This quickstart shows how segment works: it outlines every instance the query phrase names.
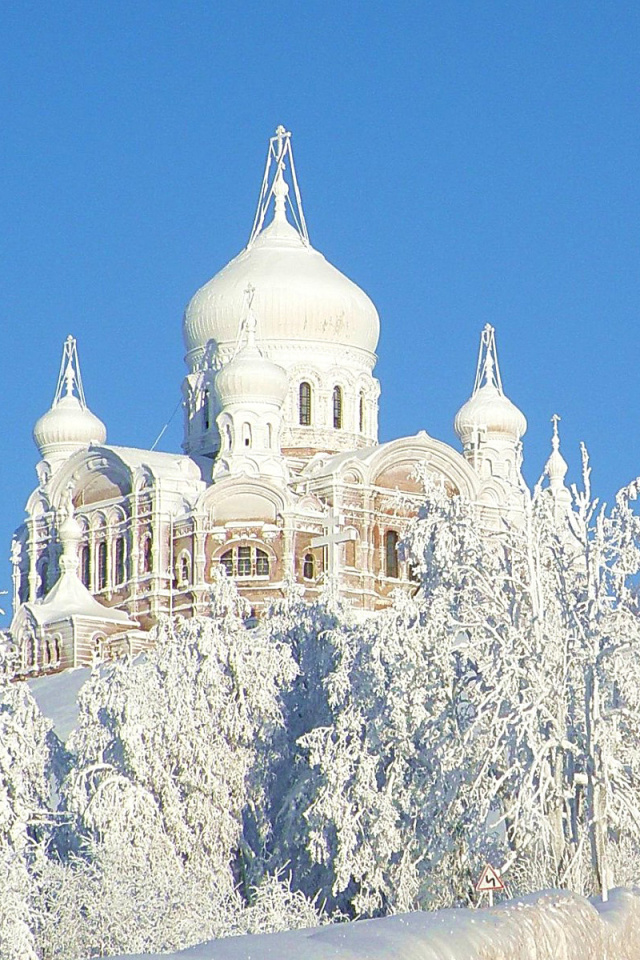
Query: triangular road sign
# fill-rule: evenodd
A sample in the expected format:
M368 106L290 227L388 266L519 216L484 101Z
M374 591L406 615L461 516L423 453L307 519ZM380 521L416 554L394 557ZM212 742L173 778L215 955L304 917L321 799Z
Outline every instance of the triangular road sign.
M493 867L489 864L487 864L476 886L476 892L482 892L493 893L504 890L504 885L501 879Z

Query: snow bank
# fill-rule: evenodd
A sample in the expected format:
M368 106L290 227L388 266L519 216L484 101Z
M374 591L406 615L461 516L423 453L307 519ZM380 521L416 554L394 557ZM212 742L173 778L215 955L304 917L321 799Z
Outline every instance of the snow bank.
M78 667L28 681L28 685L40 709L45 717L53 721L55 732L64 743L77 722L78 714L77 697L80 689L91 675L91 669L87 667Z
M541 892L501 904L492 909L468 910L445 910L432 913L411 913L382 919L330 925L278 934L245 936L211 941L174 954L162 954L163 960L291 960L402 960L636 960L640 955L640 890L619 889L612 892L610 902L594 904L579 896L560 891Z

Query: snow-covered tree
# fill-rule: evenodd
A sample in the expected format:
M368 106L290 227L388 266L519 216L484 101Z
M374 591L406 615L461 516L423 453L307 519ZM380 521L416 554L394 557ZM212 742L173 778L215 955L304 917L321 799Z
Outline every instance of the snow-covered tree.
M301 670L287 716L292 739L287 789L280 794L274 818L275 849L288 850L295 880L305 891L356 915L467 901L485 860L499 868L515 889L568 885L584 893L638 877L638 750L640 641L636 585L640 561L640 530L630 504L638 487L623 491L609 515L591 501L585 462L585 490L574 491L575 507L570 515L558 510L550 490L539 487L517 525L489 523L476 507L428 478L424 508L407 532L406 547L420 583L413 598L398 594L392 608L358 624L315 604L312 624L302 608L277 611L278 637L289 637Z
M26 684L22 683L9 684L0 682L0 954L4 960L36 960L37 948L34 934L35 920L32 902L34 888L31 871L34 853L48 819L48 793L47 770L49 751L47 740L50 725L42 716Z
M269 639L260 627L249 629L243 620L247 612L232 583L221 574L213 589L211 617L175 622L167 620L156 629L154 649L134 662L120 662L95 673L80 693L80 721L68 744L77 759L64 787L65 808L75 819L82 843L77 852L99 879L86 888L97 893L83 911L96 938L93 949L164 949L185 944L188 929L192 936L214 936L233 931L242 902L236 888L242 885L253 854L243 832L245 817L261 823L264 788L260 758L262 748L282 721L280 691L290 685L297 670L288 648Z

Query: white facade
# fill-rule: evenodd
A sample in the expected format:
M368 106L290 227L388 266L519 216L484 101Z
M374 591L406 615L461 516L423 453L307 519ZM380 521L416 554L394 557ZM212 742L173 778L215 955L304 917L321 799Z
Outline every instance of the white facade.
M22 674L52 670L144 647L150 629L161 614L205 614L213 573L221 564L259 613L294 580L303 585L309 597L316 596L326 575L334 576L346 598L365 611L381 608L398 585L410 588L411 571L397 548L404 524L421 502L415 467L426 464L448 487L482 504L488 519L518 515L528 494L521 471L525 417L504 395L492 327L483 331L474 392L455 417L462 453L423 432L378 445L378 382L374 376L380 320L372 300L310 245L293 159L290 134L280 127L271 141L260 201L248 246L191 297L182 322L188 372L182 386L185 430L182 453L170 454L106 445L106 428L86 405L74 338L65 343L61 372L52 407L38 422L33 434L41 455L38 486L27 502L27 521L16 531L12 552L15 614L11 630ZM557 445L549 468L560 500L565 486ZM70 524L79 531L72 550L68 543Z

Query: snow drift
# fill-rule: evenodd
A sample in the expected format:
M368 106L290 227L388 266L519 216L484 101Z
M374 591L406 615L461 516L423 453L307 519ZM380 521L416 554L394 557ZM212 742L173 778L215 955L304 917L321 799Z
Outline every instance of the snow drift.
M471 910L443 910L431 913L417 912L380 919L330 925L285 933L236 937L206 943L172 954L162 954L164 960L290 960L297 957L306 960L437 960L636 960L640 955L640 889L615 889L607 903L594 904L582 897L562 891L548 891L506 902L491 909Z

